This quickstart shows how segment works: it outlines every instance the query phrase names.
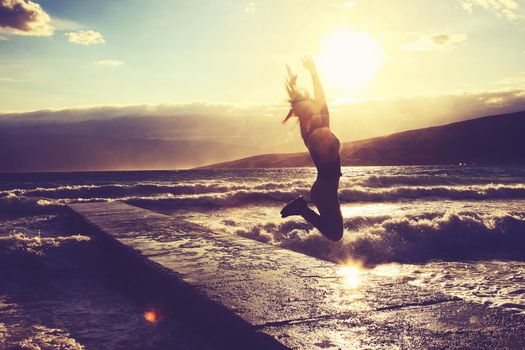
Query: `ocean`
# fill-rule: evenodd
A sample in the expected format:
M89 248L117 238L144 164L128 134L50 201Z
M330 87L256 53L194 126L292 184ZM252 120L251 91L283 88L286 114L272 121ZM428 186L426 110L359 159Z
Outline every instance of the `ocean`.
M221 231L289 249L340 264L358 263L363 273L401 276L405 282L517 313L525 313L525 167L437 166L398 166L394 167L344 167L340 193L345 230L343 239L337 243L330 242L299 217L281 219L279 212L284 204L300 195L307 196L316 175L313 168L234 170L206 170L9 174L0 174L0 348L43 349L216 349L213 343L174 314L159 322L148 322L144 316L149 306L124 285L111 270L112 256L98 237L77 221L65 207L67 203L118 200L200 224Z

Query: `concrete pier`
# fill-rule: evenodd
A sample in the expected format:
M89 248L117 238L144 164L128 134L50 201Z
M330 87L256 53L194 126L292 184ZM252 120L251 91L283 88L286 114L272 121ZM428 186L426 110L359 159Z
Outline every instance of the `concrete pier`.
M469 302L428 289L412 286L399 277L364 274L359 283L351 280L338 265L255 241L218 232L168 216L119 202L70 204L71 209L130 259L120 267L133 277L135 269L142 269L141 274L151 275L155 288L163 290L164 297L173 301L174 308L184 308L194 314L196 322L206 329L214 328L224 335L232 348L261 349L281 348L306 349L525 349L525 317L502 310ZM138 289L147 288L137 284Z

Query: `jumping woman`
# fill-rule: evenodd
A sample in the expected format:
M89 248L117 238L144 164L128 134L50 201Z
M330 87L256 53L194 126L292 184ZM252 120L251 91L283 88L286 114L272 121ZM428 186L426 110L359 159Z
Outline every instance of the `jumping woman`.
M310 198L317 208L319 213L309 208L305 199L301 196L285 205L281 211L281 215L283 218L293 215L299 215L318 229L324 236L333 241L339 241L343 234L343 223L338 194L339 180L341 176L340 143L338 139L330 130L328 109L323 90L312 58L305 57L302 61L304 67L309 71L312 78L314 91L314 98L310 97L307 91L298 88L296 84L297 77L287 65L288 77L286 83L286 87L289 97L291 108L283 123L287 122L291 117L298 117L302 138L317 169L317 178L310 191Z

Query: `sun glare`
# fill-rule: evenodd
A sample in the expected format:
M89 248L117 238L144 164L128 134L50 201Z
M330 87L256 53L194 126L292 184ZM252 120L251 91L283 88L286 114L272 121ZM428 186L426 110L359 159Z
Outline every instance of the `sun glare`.
M354 31L347 28L340 28L328 34L322 42L319 54L316 58L322 78L330 85L347 93L355 92L362 88L373 79L381 65L384 57L381 47L378 42L367 33Z
M350 288L358 288L362 282L362 278L363 268L361 263L356 261L348 261L339 267L339 274L343 279L345 285Z

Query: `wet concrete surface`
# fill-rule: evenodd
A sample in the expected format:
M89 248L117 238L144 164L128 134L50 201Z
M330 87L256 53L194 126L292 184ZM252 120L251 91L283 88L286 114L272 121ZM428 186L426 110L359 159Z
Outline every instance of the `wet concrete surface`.
M439 349L446 348L469 349L525 349L525 317L516 314L466 301L435 291L407 284L402 278L369 274L347 275L341 266L301 254L237 236L211 231L204 227L120 202L97 203L73 204L69 207L95 228L125 250L134 260L150 267L149 273L162 275L166 284L173 282L173 299L179 299L199 313L205 327L222 325L229 336L242 333L242 346L252 343L262 348L324 349ZM188 289L186 294L196 294L200 300L183 297L177 293L177 288Z

